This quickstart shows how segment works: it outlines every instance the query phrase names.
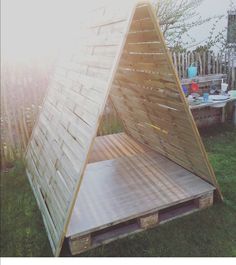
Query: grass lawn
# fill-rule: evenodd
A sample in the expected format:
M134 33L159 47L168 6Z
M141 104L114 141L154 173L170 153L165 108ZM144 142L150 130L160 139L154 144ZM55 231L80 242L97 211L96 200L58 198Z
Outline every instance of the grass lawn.
M236 256L236 129L230 125L226 125L221 128L216 127L201 133L208 153L216 174L225 199L224 203L215 204L213 207L173 221L166 224L144 232L116 241L105 246L94 249L83 254L80 256ZM51 250L38 208L25 174L23 164L19 161L17 161L14 168L8 173L1 173L1 256L52 256Z

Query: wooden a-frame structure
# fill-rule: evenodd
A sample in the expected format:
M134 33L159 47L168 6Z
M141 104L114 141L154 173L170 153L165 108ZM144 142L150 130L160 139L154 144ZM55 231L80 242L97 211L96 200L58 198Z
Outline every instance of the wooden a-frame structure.
M212 204L212 193L220 194L216 179L184 95L153 10L150 3L135 3L127 1L124 7L115 3L95 9L91 14L90 25L86 27L85 33L67 59L57 67L42 109L32 134L26 155L27 174L41 212L54 255L59 255L65 237L70 238L71 253L75 254L120 236L117 231L123 226L123 235L147 228L163 221L176 204L186 208L197 204L200 209ZM121 134L98 137L96 135L108 97L110 98L123 124L125 133ZM108 226L113 229L105 231Z

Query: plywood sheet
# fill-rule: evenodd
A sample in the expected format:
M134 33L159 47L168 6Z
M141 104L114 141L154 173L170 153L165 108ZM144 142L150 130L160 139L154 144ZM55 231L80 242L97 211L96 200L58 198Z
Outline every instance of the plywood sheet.
M194 198L215 189L214 187L182 167L154 151L151 151L148 147L144 150L142 144L135 143L136 147L136 151L132 154L127 142L134 142L131 138L124 134L113 135L97 137L95 144L97 152L105 155L97 159L107 159L108 157L103 151L103 146L106 141L106 147L117 151L109 155L110 160L105 160L88 164L85 173L83 181L73 212L67 233L67 237L89 233L106 227L110 225L128 220L147 213L151 211L162 209ZM119 150L123 150L122 156L119 156ZM117 139L120 139L120 145L117 144Z

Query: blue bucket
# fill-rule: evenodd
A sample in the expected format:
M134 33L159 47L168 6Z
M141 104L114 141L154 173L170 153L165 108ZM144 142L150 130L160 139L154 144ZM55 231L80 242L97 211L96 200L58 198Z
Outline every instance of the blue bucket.
M197 76L197 67L196 67L192 65L188 68L188 78L192 78Z

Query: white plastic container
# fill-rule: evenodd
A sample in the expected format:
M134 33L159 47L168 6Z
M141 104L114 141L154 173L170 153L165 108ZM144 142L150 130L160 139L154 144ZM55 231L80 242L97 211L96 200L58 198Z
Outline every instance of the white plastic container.
M226 92L228 88L228 84L223 82L223 78L222 80L221 87L221 92L224 93Z

